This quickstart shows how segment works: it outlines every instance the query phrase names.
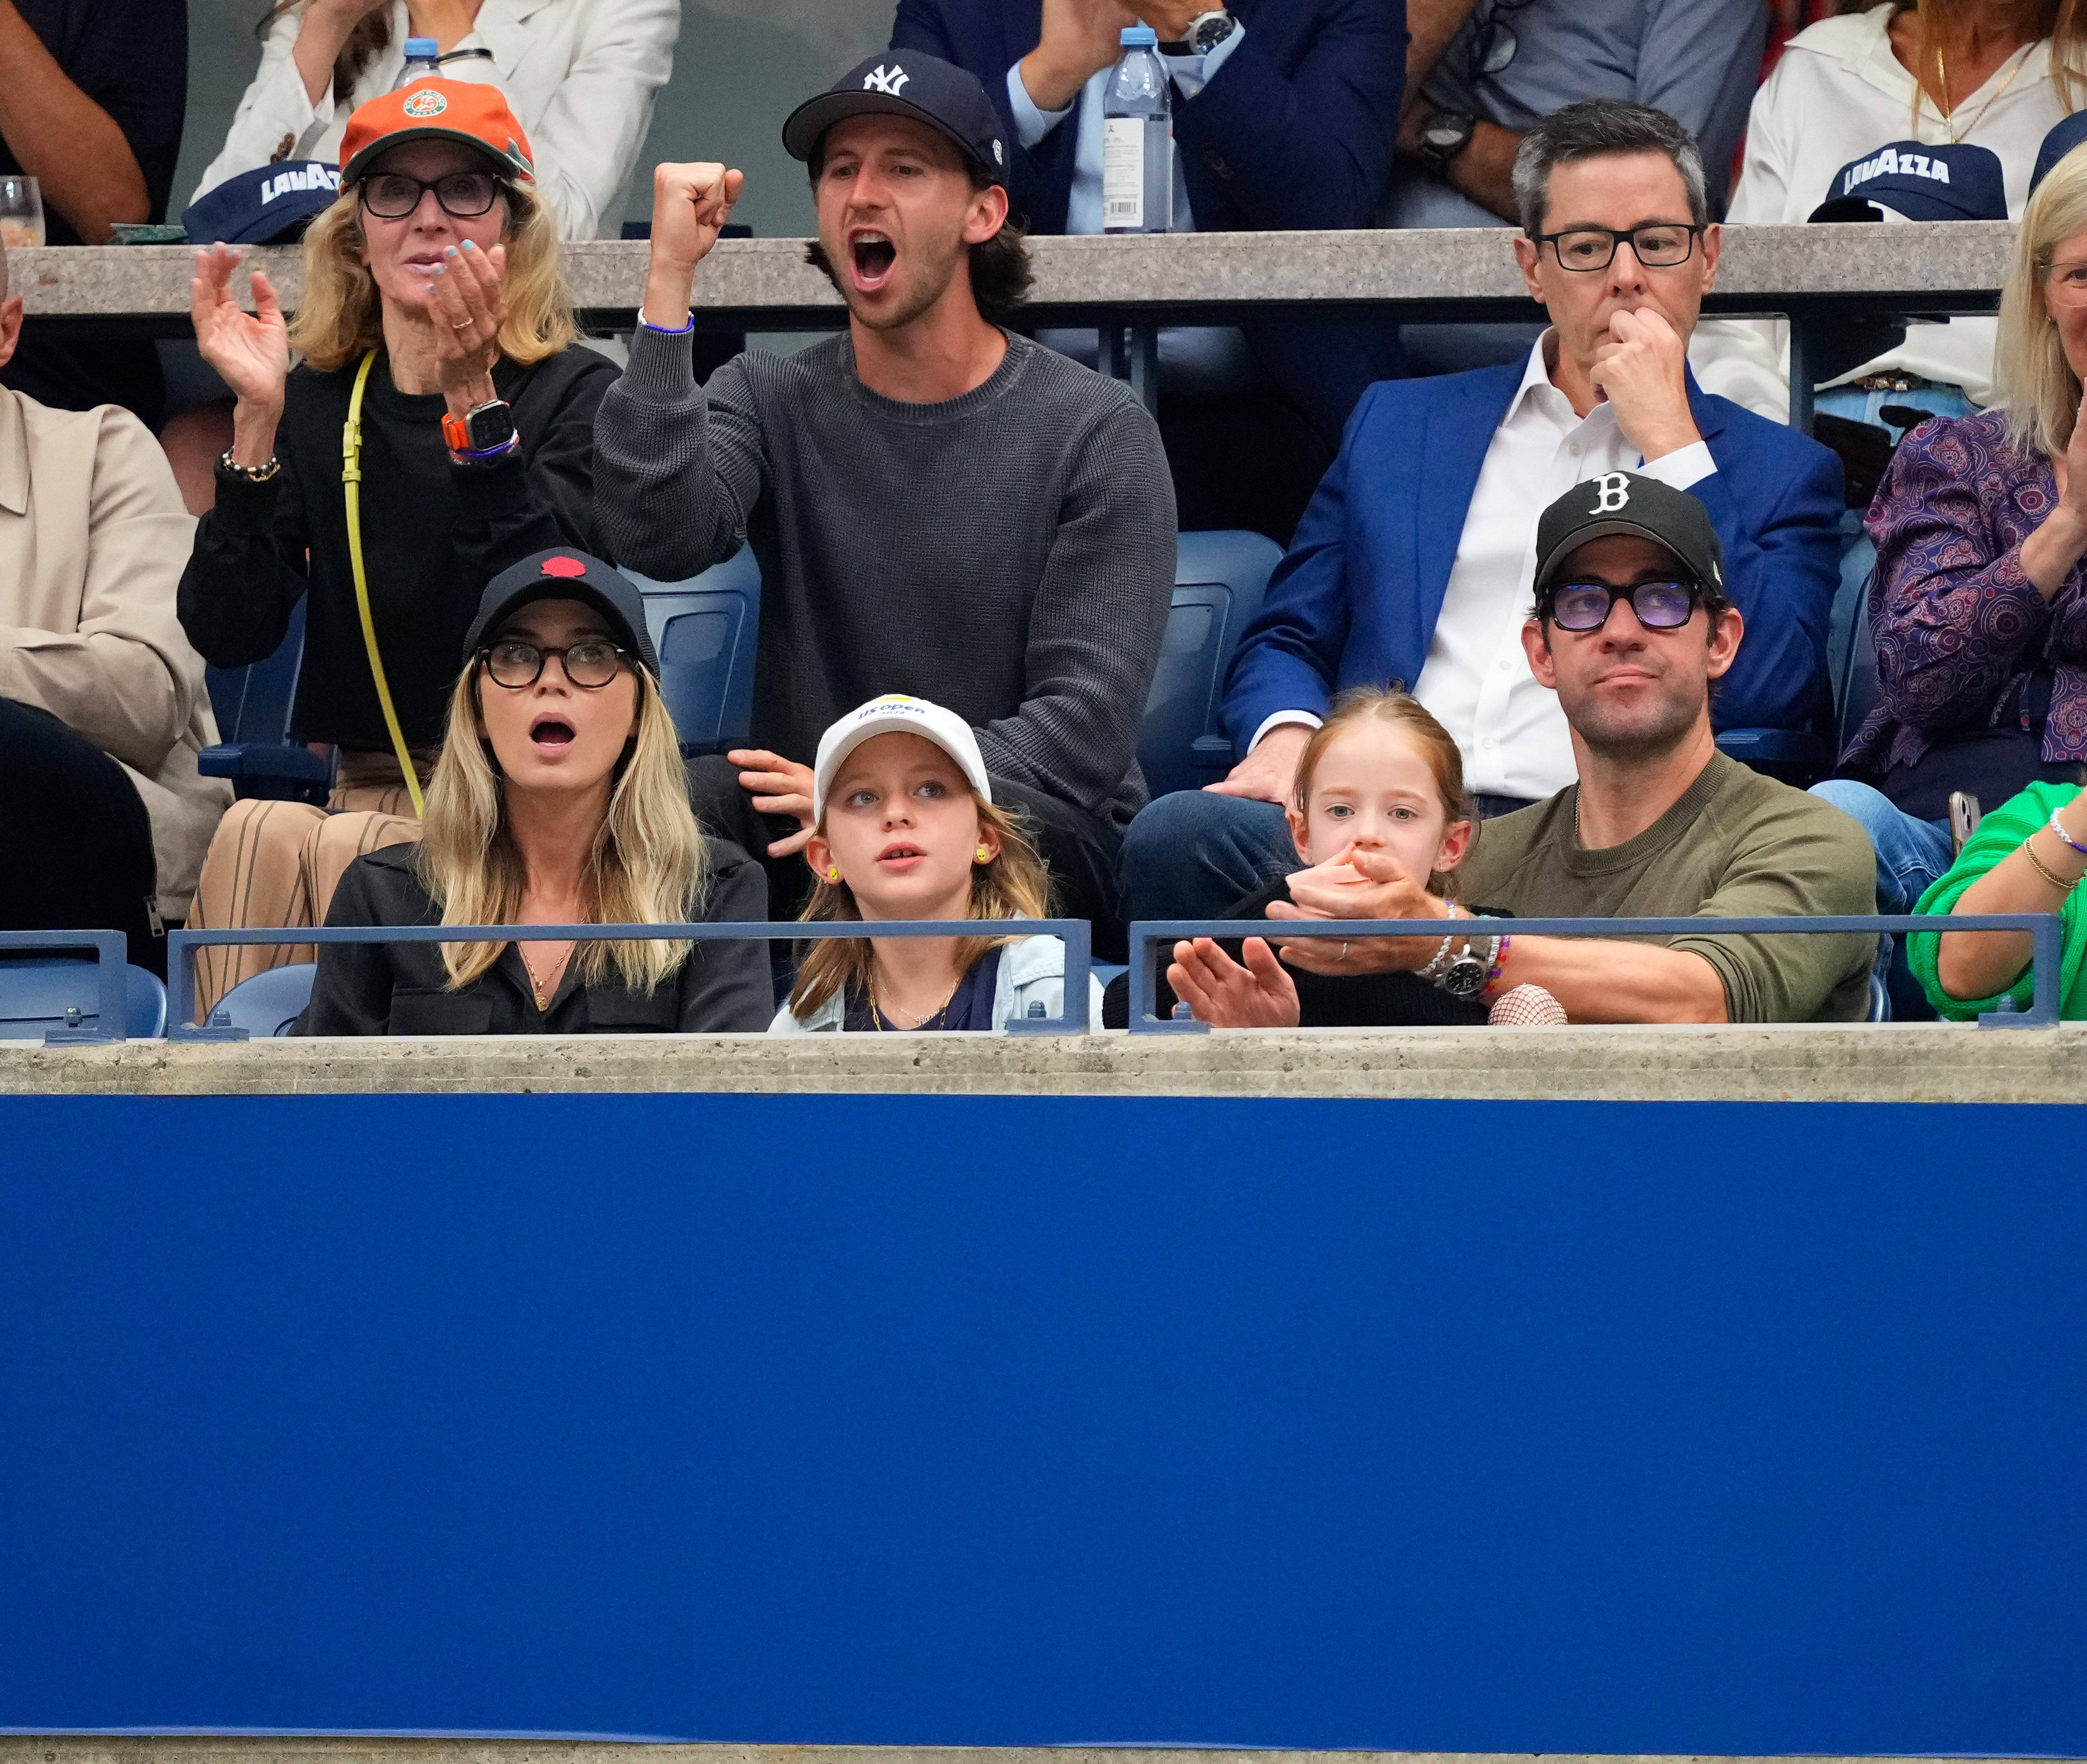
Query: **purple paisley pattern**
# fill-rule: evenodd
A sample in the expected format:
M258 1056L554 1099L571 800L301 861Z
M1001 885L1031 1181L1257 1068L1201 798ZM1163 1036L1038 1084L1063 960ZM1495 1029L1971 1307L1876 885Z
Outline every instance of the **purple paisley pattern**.
M1875 774L1919 760L1936 740L1987 726L2017 677L2049 665L2054 685L2042 750L2046 761L2087 760L2087 559L2076 567L2049 604L2021 571L2021 546L2056 506L2055 479L2046 460L2009 446L2000 414L1983 412L1923 424L1901 444L1863 523L1878 552L1867 609L1877 649L1880 698L1843 757L1847 769Z

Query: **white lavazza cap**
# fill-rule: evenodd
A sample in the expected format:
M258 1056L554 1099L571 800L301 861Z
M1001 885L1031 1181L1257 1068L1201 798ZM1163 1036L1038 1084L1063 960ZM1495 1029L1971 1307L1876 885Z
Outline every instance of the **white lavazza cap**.
M822 819L829 792L836 771L848 755L865 741L887 733L911 733L934 743L956 761L974 789L988 803L992 800L989 781L975 733L968 724L951 711L927 700L903 694L889 694L864 703L833 724L822 735L815 762L813 801L815 819Z

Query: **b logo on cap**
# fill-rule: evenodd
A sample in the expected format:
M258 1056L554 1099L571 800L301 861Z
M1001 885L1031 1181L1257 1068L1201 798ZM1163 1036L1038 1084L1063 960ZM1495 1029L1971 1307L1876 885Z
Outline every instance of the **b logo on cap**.
M1628 499L1628 476L1622 472L1612 472L1603 475L1593 481L1598 493L1597 502L1588 512L1594 514L1618 511L1627 506Z
M897 64L893 64L889 70L881 65L864 78L864 90L873 89L889 96L897 96L911 77Z
M444 95L424 87L413 92L406 100L402 108L404 114L411 117L423 118L440 115L446 110L448 101Z
M540 566L540 574L548 576L568 579L583 577L587 574L587 566L578 559L561 555L546 559Z

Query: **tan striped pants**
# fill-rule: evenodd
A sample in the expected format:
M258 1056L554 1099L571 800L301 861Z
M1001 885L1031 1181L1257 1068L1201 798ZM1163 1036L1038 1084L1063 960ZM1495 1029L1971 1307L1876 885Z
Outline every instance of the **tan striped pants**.
M247 800L237 801L221 821L206 856L187 923L190 929L289 928L322 925L339 878L358 857L383 847L418 840L421 834L396 760L391 756L342 754L327 809L292 801ZM195 959L195 1021L203 1022L220 998L240 981L275 967L314 961L314 946L289 945L206 948ZM433 755L415 755L424 783L432 769Z

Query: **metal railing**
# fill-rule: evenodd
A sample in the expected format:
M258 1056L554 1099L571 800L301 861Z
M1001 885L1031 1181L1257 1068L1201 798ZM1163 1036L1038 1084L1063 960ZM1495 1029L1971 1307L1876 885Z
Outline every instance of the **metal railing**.
M123 1041L128 1018L127 941L124 934L113 930L0 930L0 952L35 950L54 952L92 950L96 958L96 1026L92 1028L73 1023L45 1031L45 1044L95 1044Z
M1578 938L1830 934L2027 931L2034 936L2034 993L2029 1010L1986 1013L1978 1019L1981 1028L2050 1028L2060 1020L2058 989L2064 942L2062 919L2050 914L1995 914L1627 919L1517 918L1479 921L1486 934ZM1204 1033L1211 1026L1190 1019L1158 1019L1152 1014L1156 993L1155 958L1159 944L1200 937L1231 941L1257 935L1272 942L1338 937L1347 942L1390 935L1442 939L1447 920L1140 920L1129 925L1129 1030L1134 1034Z
M817 941L838 938L1053 935L1065 945L1065 995L1060 1018L1017 1019L1006 1026L1009 1034L1085 1034L1090 1027L1089 985L1091 967L1090 925L1085 920L990 920L719 922L672 925L436 925L174 930L169 932L169 1040L228 1040L245 1039L245 1031L193 1023L194 954L207 947L305 945L680 940L694 942Z

